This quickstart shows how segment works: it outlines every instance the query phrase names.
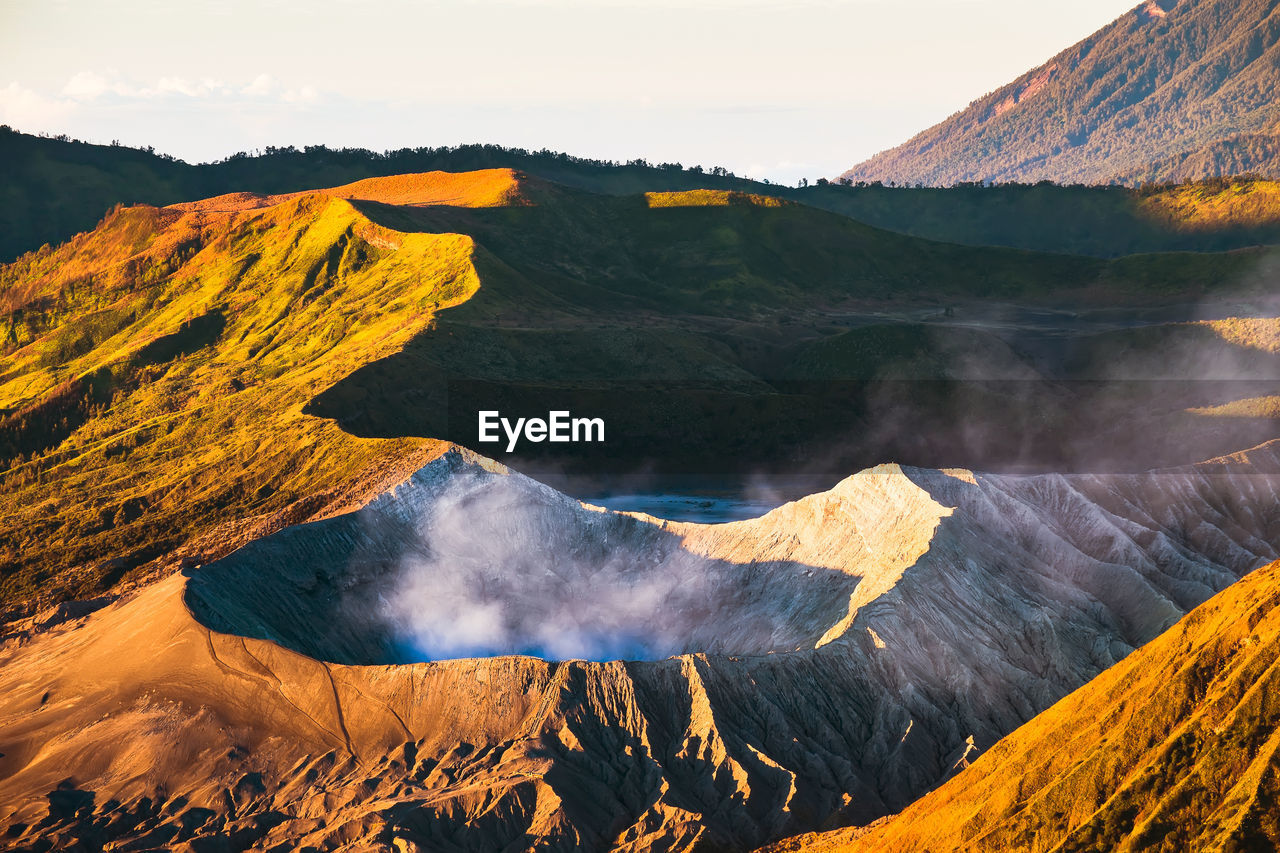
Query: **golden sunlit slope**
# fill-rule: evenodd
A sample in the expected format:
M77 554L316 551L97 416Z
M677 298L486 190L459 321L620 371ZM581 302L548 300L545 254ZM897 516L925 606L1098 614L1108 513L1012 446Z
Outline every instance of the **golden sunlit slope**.
M201 200L170 205L167 209L186 211L240 211L272 206L310 194L316 194L353 201L365 201L402 206L421 206L492 207L526 203L524 189L530 182L528 178L510 169L490 169L464 173L432 172L369 178L327 189L272 195L238 192Z
M1162 222L1179 231L1223 231L1234 228L1257 229L1276 225L1280 220L1280 182L1247 178L1208 180L1165 187L1142 193L1138 205L1139 210L1154 220Z
M870 827L801 837L767 848L771 851L1069 851L1220 851L1275 850L1280 844L1280 565L1274 562L1220 593L1161 636L1004 739L959 776L895 817Z
M261 209L225 212L138 207L116 211L96 230L52 251L29 255L1 272L0 451L9 462L2 481L0 571L5 599L34 592L57 598L93 590L191 537L250 512L277 512L381 460L411 454L423 441L372 441L353 438L328 421L301 415L308 400L364 364L394 352L431 323L436 312L467 299L478 286L471 238L455 234L402 234L372 223L342 199L310 193ZM414 192L412 180L390 186L389 193ZM66 577L63 570L80 565L80 577Z
M1200 322L1224 340L1243 348L1271 353L1280 352L1280 318L1243 318L1235 317Z
M706 189L674 192L649 192L645 194L648 206L652 208L675 207L715 207L735 205L742 205L766 207L777 207L790 203L774 197L734 191Z

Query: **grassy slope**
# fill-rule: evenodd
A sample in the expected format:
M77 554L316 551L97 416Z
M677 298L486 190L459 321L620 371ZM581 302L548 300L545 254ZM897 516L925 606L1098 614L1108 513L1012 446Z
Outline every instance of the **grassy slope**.
M368 222L345 201L308 195L278 206L229 216L180 215L151 208L129 208L108 218L98 230L63 247L2 270L8 345L0 367L0 407L8 412L0 429L11 463L3 475L3 594L9 600L41 589L53 598L84 594L108 585L126 570L227 519L281 508L385 456L406 453L405 443L356 440L329 423L300 414L309 399L363 364L394 351L432 322L436 312L468 297L477 286L470 239L457 235L396 235ZM66 568L108 558L77 575L66 576Z
M1104 183L1123 175L1161 181L1215 176L1218 172L1187 173L1198 158L1205 167L1217 165L1216 158L1206 154L1223 141L1273 133L1280 111L1272 95L1280 80L1276 59L1280 51L1280 12L1270 0L1159 0L1154 7L1167 14L1150 14L1141 6L1004 87L978 99L962 111L895 148L851 169L850 178L948 185L957 181L1002 180ZM1245 161L1243 171L1259 171L1276 163L1269 146L1242 142L1231 150L1239 158L1256 152L1262 159ZM1165 172L1151 172L1155 163L1168 164Z
M962 773L897 816L866 830L845 830L799 838L768 848L780 852L1017 850L1036 851L1221 851L1274 850L1280 842L1280 563L1256 571L1194 611L1172 629L999 742Z
M398 364L382 381L397 392L416 393L440 375L609 387L630 378L756 388L824 330L830 310L996 298L1027 302L1140 304L1196 298L1238 278L1260 259L1256 253L1106 261L938 244L876 230L833 214L771 200L695 195L662 198L598 196L526 179L518 197L483 180L472 186L475 203L514 202L501 207L396 206L378 199L416 202L411 192L362 192L354 203L314 193L262 208L223 211L224 202L185 209L128 208L112 215L94 232L0 269L0 454L9 460L0 483L5 498L0 540L4 599L81 596L109 586L134 567L226 520L281 509L376 462L423 445L421 439L357 439L317 413L338 418L370 408L362 397L334 393L344 378L377 362ZM390 436L428 435L435 404L429 395L404 408ZM871 361L915 356L915 343L871 336ZM408 346L414 357L404 362L387 358Z

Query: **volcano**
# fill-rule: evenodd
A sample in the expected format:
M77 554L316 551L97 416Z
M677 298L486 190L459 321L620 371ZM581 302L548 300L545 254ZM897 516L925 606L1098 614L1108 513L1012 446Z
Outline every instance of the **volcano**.
M0 269L5 362L0 377L0 445L6 503L0 534L0 832L18 850L85 848L562 850L743 849L827 827L865 824L901 810L970 766L982 753L1276 554L1276 319L1266 304L1269 251L1102 259L931 243L760 194L700 190L603 197L507 170L406 175L281 196L249 193L111 212L97 229ZM734 473L801 470L835 485L748 520L706 525L605 510L576 500L572 467L622 475L655 461L692 472L711 461ZM464 445L480 410L519 416L564 409L608 423L607 442L575 445L569 457L483 456ZM561 492L531 474L567 473Z

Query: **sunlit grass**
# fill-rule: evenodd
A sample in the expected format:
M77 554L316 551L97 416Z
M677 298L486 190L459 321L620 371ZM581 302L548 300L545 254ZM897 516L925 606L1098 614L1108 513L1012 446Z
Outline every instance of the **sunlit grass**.
M761 207L780 207L792 203L770 196L734 191L701 189L696 190L665 192L646 192L645 196L648 206L652 208L677 207L718 207L734 205L743 205Z
M1193 408L1189 410L1191 413L1208 417L1237 418L1255 418L1280 419L1280 396L1260 396L1236 400L1223 404L1214 406Z
M1271 353L1280 353L1280 318L1242 318L1235 317L1219 320L1205 321L1201 324L1211 329L1225 341L1239 346Z
M1141 196L1138 208L1152 219L1185 231L1210 231L1241 227L1253 229L1280 224L1280 182L1245 177L1207 180L1161 188Z

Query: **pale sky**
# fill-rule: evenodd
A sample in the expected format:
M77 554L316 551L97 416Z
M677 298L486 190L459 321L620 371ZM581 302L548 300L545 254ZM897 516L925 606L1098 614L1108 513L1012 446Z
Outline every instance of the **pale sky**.
M91 141L150 146L194 163L271 145L330 144L382 149L487 142L618 160L637 158L714 166L790 184L802 177L832 176L924 129L1088 35L1136 5L1136 0L919 0L909 3L892 0L582 0L217 0L0 0L0 122L28 132L64 133Z

